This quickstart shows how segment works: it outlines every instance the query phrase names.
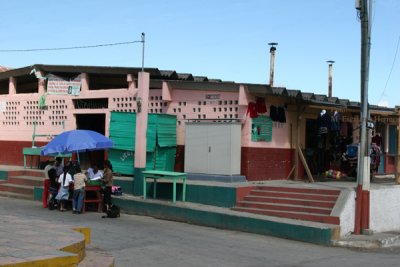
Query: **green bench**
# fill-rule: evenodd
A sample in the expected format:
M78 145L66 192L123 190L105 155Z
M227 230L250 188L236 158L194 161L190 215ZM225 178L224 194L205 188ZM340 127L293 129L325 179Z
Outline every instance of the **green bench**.
M148 171L144 171L143 173L144 177L143 188L143 199L146 199L147 191L147 185L146 180L149 179L153 179L154 183L153 184L153 198L156 198L156 184L158 179L161 179L172 180L173 184L173 203L177 202L176 201L176 183L179 179L183 181L182 196L182 201L185 202L186 194L186 173L177 172L165 171L154 170L150 170Z
M26 147L28 148L23 148L24 165L24 169L26 169L26 164L27 162L26 157L29 156L31 157L30 166L31 170L32 168L33 162L33 158L34 156L38 156L38 165L37 167L39 168L41 156L41 147ZM50 155L47 157L55 157L68 158L70 161L72 158L72 154L70 153L68 154L62 154Z

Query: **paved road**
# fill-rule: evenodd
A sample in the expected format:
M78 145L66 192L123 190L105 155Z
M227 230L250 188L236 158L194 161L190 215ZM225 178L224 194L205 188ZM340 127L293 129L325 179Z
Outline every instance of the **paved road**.
M102 219L99 213L89 212L82 215L74 215L70 212L64 213L43 209L40 202L28 201L4 198L0 198L0 216L4 214L23 217L27 220L40 218L52 221L57 224L65 224L75 226L87 226L91 228L92 245L112 252L116 259L116 266L120 267L143 266L147 267L156 266L171 267L181 266L185 267L200 266L246 266L250 267L263 266L316 266L320 267L329 266L365 266L400 266L399 250L369 251L358 251L338 248L318 246L310 244L264 236L197 226L154 219L149 217L122 214L122 218L114 219Z

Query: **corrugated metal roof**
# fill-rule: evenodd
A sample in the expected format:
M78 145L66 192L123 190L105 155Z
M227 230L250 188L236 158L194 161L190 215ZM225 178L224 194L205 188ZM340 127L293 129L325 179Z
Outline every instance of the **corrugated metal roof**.
M313 93L301 92L302 99L307 100L311 100L315 99L314 95Z
M172 88L176 89L195 90L217 91L223 91L234 92L239 90L239 84L222 82L206 82L184 81L168 81Z
M177 79L175 80L179 79L178 74L177 75L176 71L172 70L160 70L161 77L168 79Z
M314 94L315 101L316 100L322 102L326 102L328 101L328 97L325 95L318 94Z
M205 76L193 76L194 81L199 82L207 82L208 80L209 79Z
M272 94L282 96L288 96L288 94L286 88L280 87L272 87L271 90L272 90Z
M339 99L336 97L328 97L327 100L328 102L333 103L340 104Z
M297 90L287 89L288 96L294 98L302 98L302 95L300 90Z
M173 89L196 90L218 91L237 92L241 84L229 81L223 81L219 79L209 79L205 76L194 76L189 73L178 73L173 70L160 70L156 68L145 68L146 72L150 73L150 89L160 89L162 86L162 81L166 81L171 85ZM0 67L0 80L4 80L10 77L19 77L21 78L28 77L33 69L39 70L48 73L82 73L112 75L130 74L137 75L141 70L141 68L114 67L94 66L78 66L50 65L37 64L17 69L11 69ZM302 92L299 90L287 89L284 87L271 87L267 84L252 84L242 83L248 88L248 92L252 94L272 95L292 98L296 98L297 100L329 106L343 106L353 108L359 108L361 103L354 101L350 101L347 99L341 99L337 97L328 97L322 94L317 94L306 92ZM370 108L374 110L387 111L394 112L394 108L390 108L371 105Z
M194 80L192 74L188 73L177 73L178 75L178 79L181 80L193 81Z
M249 93L256 94L271 94L273 93L270 86L269 85L255 84L246 84L246 85L248 89Z

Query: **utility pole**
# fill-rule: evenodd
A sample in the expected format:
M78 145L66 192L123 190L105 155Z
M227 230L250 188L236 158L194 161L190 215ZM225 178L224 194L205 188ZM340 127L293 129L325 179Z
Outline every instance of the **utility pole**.
M142 49L142 72L144 72L144 64L145 48L145 35L144 31L141 35Z
M372 0L360 0L356 0L356 7L359 11L361 23L361 99L360 122L361 123L359 152L357 176L357 190L356 209L354 234L360 234L360 230L365 230L369 229L369 202L370 196L369 192L370 186L370 166L369 143L369 139L367 135L368 107L368 92L369 70L371 36L370 25L370 20L369 13L372 9Z

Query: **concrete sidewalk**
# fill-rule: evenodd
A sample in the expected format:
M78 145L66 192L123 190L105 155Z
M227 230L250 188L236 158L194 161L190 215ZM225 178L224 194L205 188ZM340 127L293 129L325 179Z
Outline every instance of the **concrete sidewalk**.
M225 219L231 220L238 216L240 221L253 220L260 222L252 226L262 226L262 222L276 223L278 228L293 227L290 232L297 231L304 231L304 227L314 227L322 230L331 227L332 225L320 223L267 216L235 211L228 208L218 207L178 201L176 204L163 200L158 200L150 199L143 201L141 197L137 197L129 195L122 197L114 198L118 204L122 206L122 210L127 213L150 216L161 219L174 220L220 228L223 228L213 225L207 225L207 223L197 222L189 218L186 222L178 218L180 217L165 215L153 207L161 205L163 210L167 210L172 208L172 213L179 213L178 209L183 209L187 211L195 211L202 212L203 219L208 220L204 218L211 215L215 216L220 215ZM323 245L348 248L369 249L377 249L393 247L400 247L400 232L386 232L384 233L372 233L357 235L352 234L344 237L329 241ZM264 229L250 229L245 227L240 229L232 228L231 222L226 229L231 230L236 230L274 236L284 238L288 237L278 235L281 229L274 233L263 232ZM315 237L309 236L304 239L295 239L300 241L314 243L320 243L312 240ZM307 232L304 234L316 234L311 232ZM148 208L147 213L142 210ZM126 201L132 204L127 206Z
M24 204L24 209L19 209L23 205L18 205L19 208L16 215L9 215L5 206L0 211L0 233L1 237L0 248L0 266L5 266L8 264L17 264L26 261L34 261L39 264L46 260L50 260L55 267L58 262L70 261L73 264L77 262L76 253L71 253L62 248L68 247L70 243L81 243L85 241L81 235L70 230L78 225L83 226L90 224L94 221L106 223L114 223L111 220L101 221L100 214L89 212L83 217L78 216L67 213L49 212L45 209L39 212L43 219L37 219L31 215L36 211L42 210L38 202L30 201L14 200L17 202L26 203L29 205ZM161 205L163 209L170 208L175 212L179 209L182 209L200 212L207 217L211 214L220 214L222 220L235 218L246 223L253 220L260 221L266 221L269 223L276 223L279 228L290 222L285 219L236 212L226 208L214 207L198 204L177 202L177 204L173 204L168 201L152 200L143 201L138 197L136 201L142 202L147 205L157 206ZM338 247L365 249L380 249L400 246L400 233L375 233L371 235L361 235L355 236L351 235L345 238L333 241L330 245ZM292 231L296 231L296 227L308 227L314 223L298 221L292 227ZM8 203L13 200L5 198L0 198L2 203ZM156 214L150 214L155 208L151 208L148 215L154 217L160 217ZM124 198L132 201L136 197L129 196ZM64 218L65 222L60 224L60 218ZM256 227L258 224L250 224L249 227ZM51 220L52 216L58 217L57 220ZM71 224L71 219L75 222ZM193 223L191 220L186 222Z
M380 249L387 248L400 247L400 232L386 232L384 233L375 233L364 235L350 235L344 238L337 240L332 241L332 246L339 247L349 248L366 249Z
M85 236L77 232L73 231L74 227L65 225L58 225L48 221L37 219L30 219L19 216L1 214L0 219L0 266L59 266L68 264L72 266L79 263L84 257L85 251Z

